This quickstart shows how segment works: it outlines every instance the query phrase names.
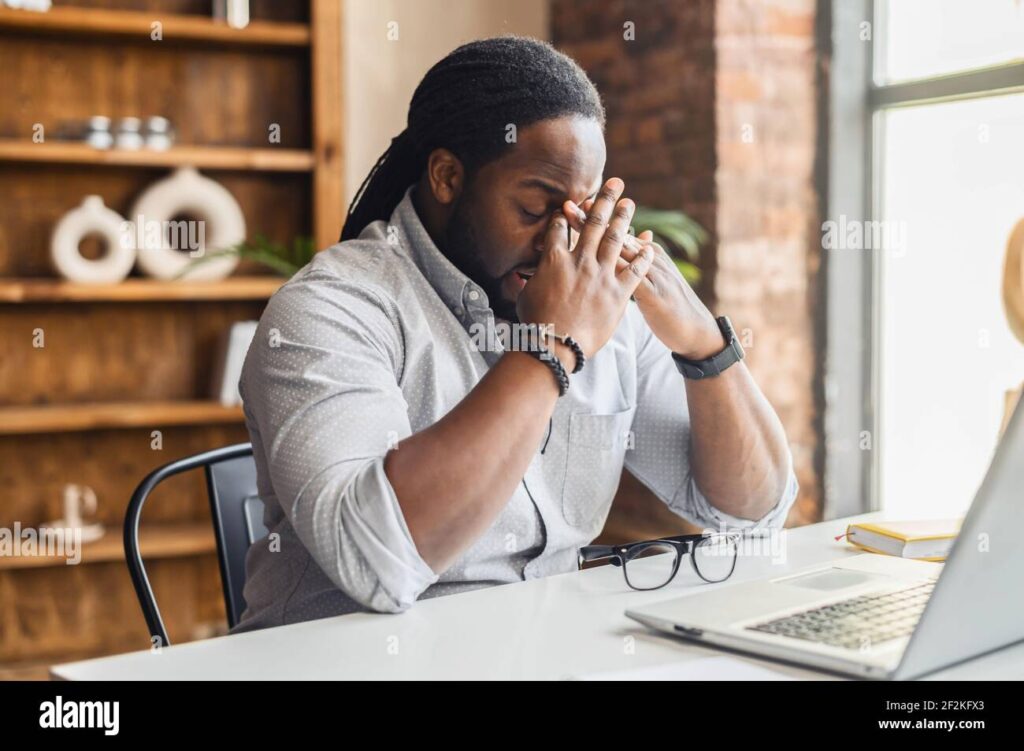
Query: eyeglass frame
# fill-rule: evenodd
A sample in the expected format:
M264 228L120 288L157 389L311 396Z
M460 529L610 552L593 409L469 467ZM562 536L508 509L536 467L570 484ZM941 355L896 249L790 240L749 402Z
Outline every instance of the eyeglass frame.
M683 556L689 555L695 573L706 583L719 583L728 580L734 573L738 556L738 540L743 536L738 532L715 532L672 536L617 545L589 545L579 548L577 558L578 570L582 570L583 563L609 558L612 565L622 568L624 577L628 586L637 591L653 591L661 588L672 582L676 576ZM665 582L656 587L643 588L634 586L630 581L626 573L626 562L636 559L638 551L659 544L667 544L675 549L676 555L672 572ZM700 542L716 537L726 537L734 541L735 549L732 566L728 574L724 578L712 581L703 576L697 566L693 553Z

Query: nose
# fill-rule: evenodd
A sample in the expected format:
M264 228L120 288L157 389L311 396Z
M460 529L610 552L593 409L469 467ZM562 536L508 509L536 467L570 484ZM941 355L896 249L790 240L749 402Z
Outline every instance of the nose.
M547 225L545 225L537 234L534 239L533 248L535 253L543 253L545 246L545 241L547 233Z

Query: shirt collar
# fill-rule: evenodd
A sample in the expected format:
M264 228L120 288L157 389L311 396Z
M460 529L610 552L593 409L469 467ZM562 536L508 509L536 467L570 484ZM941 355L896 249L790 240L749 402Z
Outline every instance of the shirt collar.
M424 226L411 200L415 183L408 187L392 214L389 227L395 227L402 243L421 272L447 306L458 314L463 311L489 310L489 303L486 293L454 265L439 249Z

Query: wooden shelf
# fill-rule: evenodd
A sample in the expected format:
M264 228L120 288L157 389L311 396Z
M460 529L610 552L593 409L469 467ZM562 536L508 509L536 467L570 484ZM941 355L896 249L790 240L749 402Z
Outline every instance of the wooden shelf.
M29 140L1 139L0 144L0 161L13 162L139 167L146 168L174 168L184 166L215 170L228 170L301 173L313 171L315 164L314 156L310 150L179 145L164 151L148 149L133 150L113 149L107 150L94 148L85 143L52 141L36 143Z
M188 557L216 552L216 543L211 525L202 523L155 523L140 526L140 545L143 561L162 558ZM104 536L95 541L81 545L81 561L77 565L106 562L125 561L122 527L115 528L108 528ZM44 567L67 567L67 558L60 556L0 556L0 570L39 568Z
M22 303L129 302L198 301L261 300L269 298L287 279L277 276L238 276L219 281L166 281L142 279L127 279L117 284L84 284L55 279L34 279L26 278L0 279L0 303Z
M349 134L345 127L345 1L251 2L266 13L241 31L208 17L206 0L57 0L45 13L0 8L0 61L14 86L1 86L0 184L15 183L17 206L4 217L0 283L0 390L0 469L11 517L36 523L53 517L41 485L87 480L99 497L107 535L81 549L83 568L67 566L65 556L0 557L0 574L34 586L15 586L2 606L23 617L0 624L0 655L24 676L37 666L118 653L148 638L125 567L119 510L150 467L176 457L246 439L243 409L221 406L203 384L218 367L218 349L210 343L242 319L254 318L286 279L245 261L231 278L216 282L158 281L136 272L116 285L70 283L48 268L48 234L66 211L94 192L122 211L145 186L176 168L191 166L219 181L233 194L247 221L280 242L309 235L319 249L336 244L348 203L344 188ZM195 567L194 576L164 578L165 599L174 612L178 641L205 637L199 627L223 617L214 532L203 510L208 504L198 470L181 489L180 503L140 527L142 556L155 567ZM93 115L165 115L178 125L178 142L169 150L99 150L79 141L56 139L61 124ZM145 389L141 362L160 372L158 389ZM163 430L166 459L154 458L149 435ZM38 350L23 330L46 329L47 346ZM266 140L268 123L278 123L287 140L276 144ZM46 125L45 143L32 143L34 122ZM109 454L125 471L97 470ZM52 347L50 332L57 329L60 341ZM161 41L151 38L158 21Z
M149 428L227 424L238 423L244 420L242 407L226 407L214 401L165 401L160 402L99 403L32 406L0 407L0 435L15 435L72 432L106 429Z
M310 46L311 32L308 24L253 21L244 29L234 29L224 22L197 15L184 15L156 12L80 8L74 7L55 7L46 12L37 12L0 8L0 30L22 31L27 33L56 34L87 38L108 39L134 39L143 43L150 43L154 22L162 24L162 41L269 47L302 48Z

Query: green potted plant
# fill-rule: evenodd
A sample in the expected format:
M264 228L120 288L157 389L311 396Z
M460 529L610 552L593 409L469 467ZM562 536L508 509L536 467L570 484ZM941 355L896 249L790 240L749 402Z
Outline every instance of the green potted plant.
M268 240L265 236L258 234L253 239L244 241L228 248L206 254L189 265L179 277L195 266L224 255L236 255L243 259L251 260L266 266L281 275L289 278L311 261L316 253L313 238L305 236L296 237L290 246Z

